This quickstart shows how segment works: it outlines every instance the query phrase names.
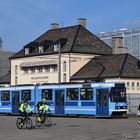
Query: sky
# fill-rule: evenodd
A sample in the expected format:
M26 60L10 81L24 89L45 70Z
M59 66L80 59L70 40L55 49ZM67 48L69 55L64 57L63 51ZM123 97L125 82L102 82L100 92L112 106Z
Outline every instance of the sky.
M34 40L42 34L49 30L51 27L51 23L58 23L62 27L77 25L77 18L87 18L87 29L95 34L102 32L110 32L124 28L132 29L133 28L140 28L140 0L0 0L0 36L3 42L3 48L8 51L16 52L22 49L25 45Z

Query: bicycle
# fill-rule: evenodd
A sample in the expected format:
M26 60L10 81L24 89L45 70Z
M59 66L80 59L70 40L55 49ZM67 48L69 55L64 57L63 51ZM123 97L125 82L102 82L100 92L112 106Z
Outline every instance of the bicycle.
M27 113L26 119L24 115L24 117L19 117L17 120L16 124L18 129L22 129L25 124L26 126L26 128L31 129L33 125L31 118L29 116L30 113Z
M51 126L52 124L52 120L50 116L50 113L42 113L40 114L38 113L35 118L35 123L37 127L41 127L42 125L47 126Z

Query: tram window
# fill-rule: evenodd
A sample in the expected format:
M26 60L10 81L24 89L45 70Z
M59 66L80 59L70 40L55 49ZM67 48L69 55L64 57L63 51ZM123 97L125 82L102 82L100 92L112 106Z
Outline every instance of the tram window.
M8 91L1 91L1 101L9 101L10 99L10 92Z
M80 91L80 99L83 100L93 100L93 89L91 88L81 88Z
M31 90L22 90L21 93L21 98L22 102L24 100L31 100Z
M78 88L68 88L67 90L66 99L69 100L78 100Z
M110 94L111 102L126 102L126 93L125 88L113 88L115 87L111 88Z
M106 94L104 94L104 106L108 106L108 95Z
M97 106L101 106L101 94L99 90L97 90Z
M52 89L43 89L42 92L42 98L45 98L47 100L52 100Z

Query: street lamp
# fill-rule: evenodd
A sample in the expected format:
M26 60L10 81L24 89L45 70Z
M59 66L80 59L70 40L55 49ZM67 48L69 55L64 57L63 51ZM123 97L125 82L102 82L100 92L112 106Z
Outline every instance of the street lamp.
M58 48L58 54L59 58L58 67L58 83L61 83L61 43L59 41Z

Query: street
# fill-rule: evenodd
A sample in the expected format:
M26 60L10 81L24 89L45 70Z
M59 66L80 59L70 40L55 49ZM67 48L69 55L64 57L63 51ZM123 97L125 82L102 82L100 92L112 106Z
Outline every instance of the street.
M52 117L53 123L53 125L49 127L43 127L39 128L35 126L34 117L32 117L33 125L34 123L33 129L29 130L24 128L24 129L19 130L16 126L16 120L19 116L0 116L0 140L28 140L43 140L47 139L52 140L117 140L136 139L140 139L140 124L136 124L139 118L137 117L133 117L126 119L105 119L85 118L78 118L58 117Z

